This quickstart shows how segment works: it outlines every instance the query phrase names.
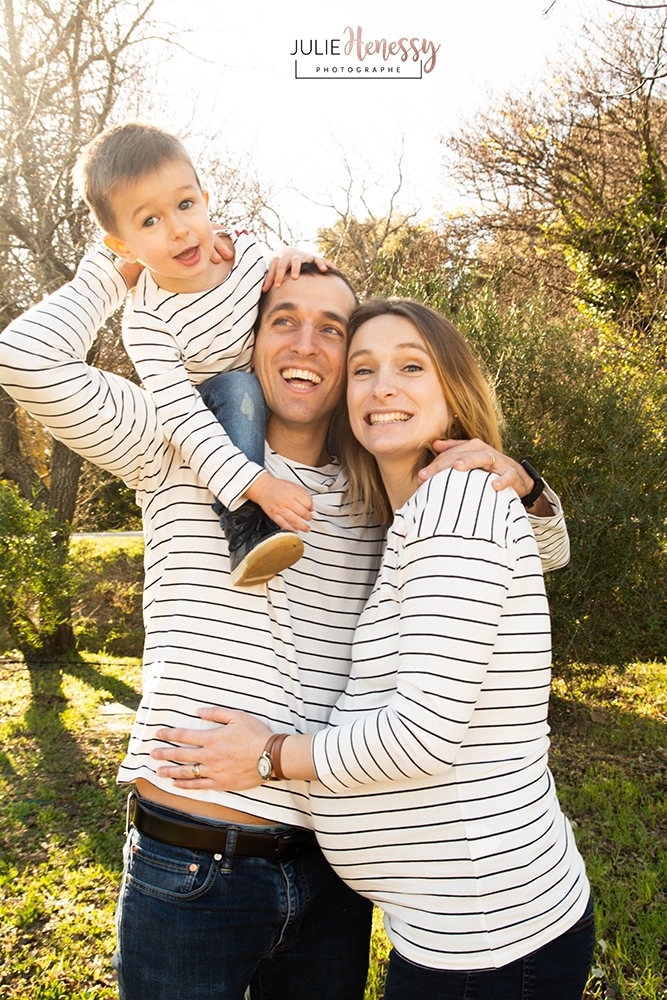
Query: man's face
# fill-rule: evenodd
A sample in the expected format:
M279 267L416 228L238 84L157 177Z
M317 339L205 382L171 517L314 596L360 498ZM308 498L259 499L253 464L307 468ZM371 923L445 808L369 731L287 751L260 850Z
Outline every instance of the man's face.
M344 281L334 275L319 275L305 274L294 281L288 276L280 288L271 290L258 333L254 350L254 370L261 384L274 424L278 421L283 428L310 426L313 431L328 429L330 418L343 392L348 319L356 303L353 294Z

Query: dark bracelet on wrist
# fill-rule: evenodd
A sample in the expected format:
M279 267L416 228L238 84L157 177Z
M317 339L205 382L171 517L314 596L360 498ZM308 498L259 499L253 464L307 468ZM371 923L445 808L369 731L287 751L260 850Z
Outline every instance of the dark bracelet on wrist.
M545 484L540 475L527 460L519 462L534 483L533 489L526 495L520 498L524 507L529 508L533 506L536 501L543 492L545 488Z

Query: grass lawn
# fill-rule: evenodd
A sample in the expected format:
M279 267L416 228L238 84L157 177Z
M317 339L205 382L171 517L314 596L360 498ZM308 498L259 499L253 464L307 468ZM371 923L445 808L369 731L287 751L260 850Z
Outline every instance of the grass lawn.
M2 750L0 754L0 1000L105 1000L118 997L109 963L113 947L113 914L124 825L124 795L114 784L115 771L127 739L131 709L136 708L140 678L140 662L83 655L67 663L31 667L10 659L0 662L0 687ZM599 944L586 998L667 999L667 802L667 665L634 663L623 670L609 669L596 679L586 668L572 668L567 679L554 681L552 766L564 807L575 823L578 842L587 862L597 904ZM388 946L378 918L366 1000L381 999Z

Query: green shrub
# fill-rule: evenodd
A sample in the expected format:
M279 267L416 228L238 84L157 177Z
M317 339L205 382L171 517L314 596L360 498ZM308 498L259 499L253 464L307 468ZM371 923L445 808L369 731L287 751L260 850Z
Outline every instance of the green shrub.
M91 652L124 657L132 656L141 657L144 633L142 616L143 568L143 538L101 539L72 539L69 560L72 583L72 620L78 648Z
M69 574L65 560L66 544L62 537L63 526L57 524L51 512L42 508L33 508L20 495L15 485L6 481L0 481L0 639L5 649L17 647L23 650L39 650L50 637L54 635L66 620L66 598L69 592Z

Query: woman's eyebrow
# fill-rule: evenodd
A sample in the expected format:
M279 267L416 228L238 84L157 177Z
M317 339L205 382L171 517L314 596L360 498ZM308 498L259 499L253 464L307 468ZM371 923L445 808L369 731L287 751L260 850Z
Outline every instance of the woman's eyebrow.
M397 349L408 349L417 350L428 356L428 351L424 346L414 342L406 342L395 345ZM358 356L366 354L371 354L374 352L369 348L361 348L355 351L354 351L348 355L348 361L351 361Z

